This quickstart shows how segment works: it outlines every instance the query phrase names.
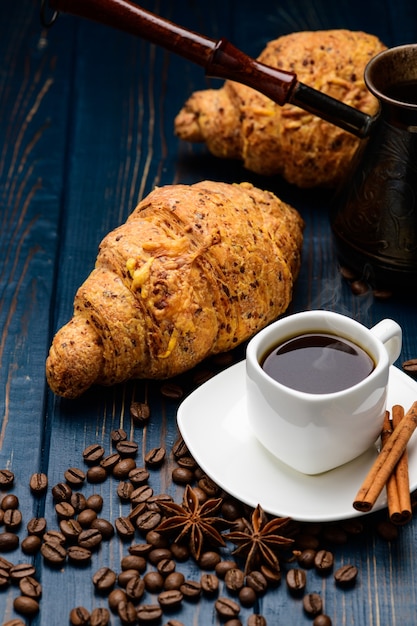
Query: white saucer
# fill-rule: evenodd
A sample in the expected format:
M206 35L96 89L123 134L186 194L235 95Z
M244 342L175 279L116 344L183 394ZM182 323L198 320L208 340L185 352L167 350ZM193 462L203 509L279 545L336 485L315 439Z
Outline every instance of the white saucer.
M351 518L363 515L353 508L352 503L360 486L377 454L377 450L373 447L355 460L331 471L315 476L308 476L293 470L268 453L251 432L246 413L245 394L245 361L241 361L206 382L183 401L179 408L177 417L179 429L190 452L201 467L221 488L241 501L253 507L259 504L269 513L278 516L288 516L301 521L331 521ZM391 409L393 404L401 404L406 412L417 398L417 383L396 367L391 367L387 409ZM408 444L410 487L411 492L417 488L417 429ZM378 510L386 506L385 489L372 510Z

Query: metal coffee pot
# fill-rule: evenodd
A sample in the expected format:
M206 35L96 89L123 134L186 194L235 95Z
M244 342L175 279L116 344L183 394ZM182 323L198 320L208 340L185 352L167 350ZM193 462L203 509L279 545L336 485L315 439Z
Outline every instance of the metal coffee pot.
M379 113L372 117L299 82L295 73L279 70L261 63L240 51L224 38L216 41L181 27L141 8L128 0L48 0L51 11L50 25L61 11L87 18L127 32L161 46L203 67L209 76L237 81L259 91L280 105L291 103L324 119L363 139L356 155L351 177L336 195L331 212L331 225L340 262L375 287L393 289L415 286L417 278L417 44L405 45L389 49L378 54L366 65L364 77L367 86L380 102ZM46 0L42 4L43 18L46 22Z

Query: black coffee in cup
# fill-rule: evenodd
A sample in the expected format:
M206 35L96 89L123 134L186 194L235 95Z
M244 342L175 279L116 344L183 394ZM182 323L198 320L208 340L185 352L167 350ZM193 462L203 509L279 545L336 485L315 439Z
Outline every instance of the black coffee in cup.
M265 372L279 383L299 391L314 394L334 393L353 386L368 376L373 371L375 364L372 358L364 349L347 339L326 333L316 332L311 332L292 337L275 347L262 359L261 364Z

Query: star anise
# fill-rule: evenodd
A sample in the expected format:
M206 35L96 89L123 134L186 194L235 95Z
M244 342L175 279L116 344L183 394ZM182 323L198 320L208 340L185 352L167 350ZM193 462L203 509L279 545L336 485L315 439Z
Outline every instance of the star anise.
M278 555L279 550L284 548L293 543L293 539L278 534L279 531L287 526L292 518L274 518L270 520L259 504L254 510L251 517L251 523L245 517L242 520L245 527L244 530L237 530L223 536L238 547L232 554L246 558L245 567L245 573L252 571L263 564L267 565L272 571L280 572L280 565Z
M182 542L185 538L188 542L191 554L198 561L204 546L209 545L213 547L224 547L225 543L218 529L222 527L226 528L230 525L222 518L214 516L222 505L222 498L210 499L200 504L195 491L187 484L184 494L182 505L172 502L166 502L158 504L163 513L167 516L155 530L160 533L166 533L175 537L174 542Z

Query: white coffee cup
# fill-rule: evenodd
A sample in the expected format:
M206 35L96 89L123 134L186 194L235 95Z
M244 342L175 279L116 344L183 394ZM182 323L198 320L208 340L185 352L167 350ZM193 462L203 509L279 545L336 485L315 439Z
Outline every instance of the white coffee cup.
M345 315L323 310L313 310L287 316L267 326L253 337L248 344L246 355L246 383L248 420L255 436L270 453L294 469L306 474L315 474L327 471L352 460L360 455L375 443L381 431L386 408L389 368L400 355L402 340L401 327L393 320L385 319L370 329ZM347 389L329 393L309 393L296 390L277 381L264 371L262 364L265 357L271 350L288 339L307 333L327 333L349 340L367 352L374 362L374 369L367 377Z

